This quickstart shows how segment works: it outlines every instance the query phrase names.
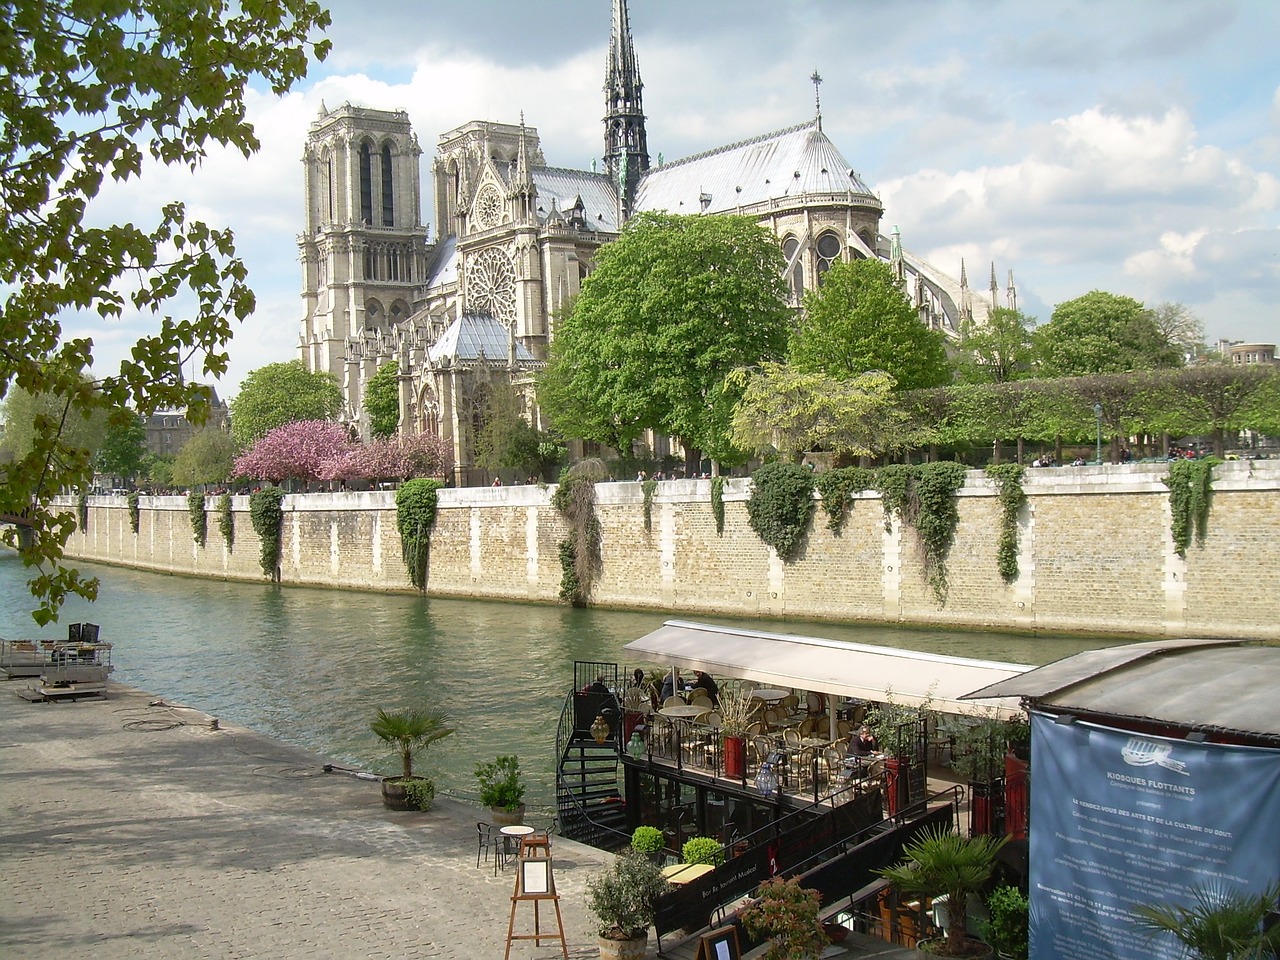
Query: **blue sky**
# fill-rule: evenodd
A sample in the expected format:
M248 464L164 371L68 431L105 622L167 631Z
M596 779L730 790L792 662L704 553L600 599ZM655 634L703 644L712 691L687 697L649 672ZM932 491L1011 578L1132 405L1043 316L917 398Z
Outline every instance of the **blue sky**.
M898 225L907 248L956 275L963 256L973 285L985 288L993 260L1001 283L1013 269L1023 309L1044 323L1056 304L1099 288L1154 304L1179 300L1202 318L1207 338L1273 342L1280 338L1280 8L1275 2L909 0L630 0L631 26L642 75L651 154L671 160L809 119L814 113L813 70L820 71L824 130L885 205L884 232ZM258 312L235 331L230 372L216 386L229 397L251 369L295 356L301 309L296 237L303 218L301 147L322 101L407 110L424 149L424 179L438 134L475 118L517 123L522 110L552 165L587 168L602 152L603 69L610 22L610 0L475 0L407 3L333 2L332 55L286 98L257 94L248 105L264 148L250 160L216 151L198 172L151 170L141 186L104 193L95 215L148 222L158 199L180 198L209 221L232 226L258 296ZM122 322L70 321L68 332L94 336L99 365L117 362L149 320L126 317Z

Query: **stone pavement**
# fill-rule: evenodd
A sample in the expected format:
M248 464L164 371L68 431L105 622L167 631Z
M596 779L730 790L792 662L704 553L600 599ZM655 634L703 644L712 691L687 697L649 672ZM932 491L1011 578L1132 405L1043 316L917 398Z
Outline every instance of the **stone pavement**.
M213 730L205 714L160 704L154 695L112 683L108 699L46 704L20 700L14 681L0 685L0 954L8 960L39 958L108 960L266 958L281 960L329 958L501 958L504 954L515 870L494 876L491 863L476 867L475 825L483 810L445 798L429 813L387 811L377 783L323 770L325 758L227 723ZM609 854L554 836L554 870L571 958L597 956L595 926L585 904L585 881L608 866ZM558 940L514 942L510 957L529 960L562 956ZM516 933L533 933L533 904L522 901L516 912ZM555 911L548 902L541 909L542 931L555 928Z

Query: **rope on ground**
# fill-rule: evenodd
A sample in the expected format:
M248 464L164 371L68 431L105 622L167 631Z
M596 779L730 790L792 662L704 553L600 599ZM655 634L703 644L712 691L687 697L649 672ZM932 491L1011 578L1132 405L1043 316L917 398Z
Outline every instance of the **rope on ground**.
M155 713L145 713L138 715L139 706L124 707L115 712L134 714L122 721L123 729L134 732L160 732L184 726L203 727L216 730L218 726L217 718L209 717L190 707L169 703L163 700L155 700L147 704L147 708L158 711L159 716ZM203 718L198 721L184 718L176 711L185 711L198 714Z

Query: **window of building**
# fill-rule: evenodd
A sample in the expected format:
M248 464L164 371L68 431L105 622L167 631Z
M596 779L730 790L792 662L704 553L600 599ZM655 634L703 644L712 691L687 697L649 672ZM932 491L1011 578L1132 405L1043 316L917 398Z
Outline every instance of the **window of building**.
M361 144L359 155L359 165L361 220L366 223L373 224L372 209L372 183L371 152L368 142Z
M793 300L797 302L801 301L804 293L803 264L803 258L796 255L799 248L799 242L793 237L787 237L783 243L783 253L788 263L792 264L788 273L788 282Z
M392 180L392 154L390 144L383 146L381 161L382 225L389 226L394 226L394 210Z
M817 243L817 249L818 261L817 266L818 280L820 285L824 275L839 258L841 253L841 244L837 236L833 233L828 232L820 236Z

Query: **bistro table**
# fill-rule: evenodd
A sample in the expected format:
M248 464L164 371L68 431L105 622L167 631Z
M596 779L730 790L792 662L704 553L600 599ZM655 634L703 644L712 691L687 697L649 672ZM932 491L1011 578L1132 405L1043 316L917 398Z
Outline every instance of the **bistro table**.
M679 885L688 883L715 869L713 865L704 863L694 864L681 863L668 865L662 868L662 874L670 883Z
M789 695L789 691L781 689L771 688L757 688L751 692L751 697L760 699L766 702L772 703L780 701Z
M693 719L709 711L705 706L687 705L687 704L660 708L658 713L663 716L674 719Z
M522 840L536 832L534 827L521 824L501 826L500 831L503 838L502 861L503 868L512 859ZM495 856L495 876L498 868L497 858Z

